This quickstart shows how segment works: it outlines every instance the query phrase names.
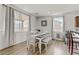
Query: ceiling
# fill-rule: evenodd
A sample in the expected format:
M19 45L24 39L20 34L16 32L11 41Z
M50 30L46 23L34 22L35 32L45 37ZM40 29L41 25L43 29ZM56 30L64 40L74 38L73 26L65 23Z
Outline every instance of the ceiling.
M77 10L79 10L79 4L15 4L13 5L28 12L37 16L48 16L61 15L65 13Z

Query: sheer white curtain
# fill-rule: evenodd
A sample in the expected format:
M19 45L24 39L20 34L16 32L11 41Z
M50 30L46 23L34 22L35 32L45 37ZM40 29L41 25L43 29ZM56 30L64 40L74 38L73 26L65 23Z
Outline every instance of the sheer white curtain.
M5 39L8 40L9 47L10 46L14 44L14 9L10 7L7 7L6 5L6 10L5 21L5 25L6 23L5 28Z
M2 5L1 3L0 8L0 49L6 48L7 47L13 45L13 40L14 36L13 32L14 34L14 9L5 5Z
M4 48L6 44L5 40L6 41L4 38L5 36L5 17L6 7L1 4L0 5L0 49Z

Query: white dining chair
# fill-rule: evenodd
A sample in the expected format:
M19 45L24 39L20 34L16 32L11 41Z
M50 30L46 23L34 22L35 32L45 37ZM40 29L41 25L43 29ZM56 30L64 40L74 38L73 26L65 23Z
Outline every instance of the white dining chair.
M47 52L48 42L49 42L49 40L51 40L51 37L49 36L49 34L45 34L45 35L43 35L42 37L37 37L36 39L39 40L38 47L39 47L39 51L41 55L41 49L43 48L41 46L43 44L45 45L45 49ZM50 37L50 38L49 37Z
M47 52L48 44L52 39L51 36L47 35L47 37L42 41L42 45L43 43L45 45L45 49Z
M28 35L27 43L27 47L29 51L31 44L33 47L33 52L35 52L35 48L36 44L35 40L36 42L35 37L33 34L29 33L28 33L27 37Z
M41 55L41 49L42 39L45 39L42 37L40 38L38 37L35 38L39 41L38 44L39 52Z

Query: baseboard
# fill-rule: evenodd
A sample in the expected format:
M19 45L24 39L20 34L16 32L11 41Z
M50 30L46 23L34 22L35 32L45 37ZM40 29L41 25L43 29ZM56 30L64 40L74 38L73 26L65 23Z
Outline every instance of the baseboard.
M18 43L13 45L0 49L0 51L6 49L14 46L18 44L23 43L21 42ZM25 42L24 40L23 42Z
M0 51L8 48L11 47L10 45L9 47L7 47L0 49Z

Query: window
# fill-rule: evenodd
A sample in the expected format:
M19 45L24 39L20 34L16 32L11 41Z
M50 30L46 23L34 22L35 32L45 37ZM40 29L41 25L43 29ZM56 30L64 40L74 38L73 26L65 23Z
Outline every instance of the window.
M14 28L15 30L13 31L18 32L28 31L29 29L29 16L28 16L17 11L14 12L15 17L14 24Z
M57 33L61 32L62 34L63 30L63 17L61 16L62 17L57 17L53 18L53 32L59 32Z
M22 20L23 24L22 22L23 28L22 26L23 31L28 31L29 29L29 16L25 15L22 14Z
M15 31L21 31L22 27L22 21L18 20L15 20L14 24L15 22L14 28L15 26Z

